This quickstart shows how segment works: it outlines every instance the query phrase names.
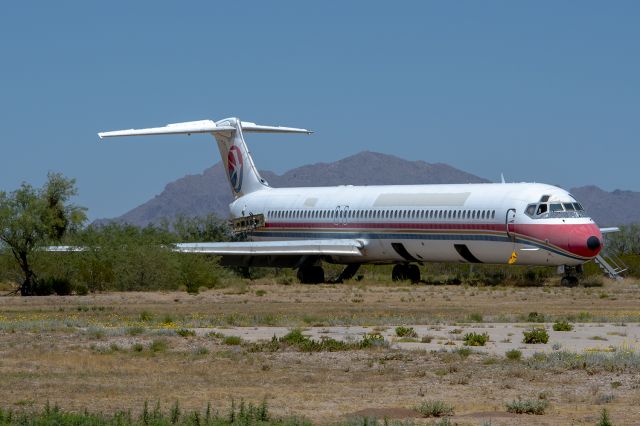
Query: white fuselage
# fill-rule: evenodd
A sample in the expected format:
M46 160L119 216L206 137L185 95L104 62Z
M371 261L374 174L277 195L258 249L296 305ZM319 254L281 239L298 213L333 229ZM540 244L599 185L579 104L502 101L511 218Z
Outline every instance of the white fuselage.
M360 259L333 257L332 261L339 263L454 262L489 263L496 264L506 263L515 251L518 265L579 265L598 255L599 248L590 249L585 241L592 236L602 240L598 227L584 212L566 210L538 216L525 213L527 206L545 201L547 208L564 204L568 210L576 201L567 191L550 185L530 183L511 184L486 184L355 186L284 188L269 188L242 196L229 205L233 218L263 213L266 225L251 232L250 238L257 241L307 239L358 239L364 243L363 255Z

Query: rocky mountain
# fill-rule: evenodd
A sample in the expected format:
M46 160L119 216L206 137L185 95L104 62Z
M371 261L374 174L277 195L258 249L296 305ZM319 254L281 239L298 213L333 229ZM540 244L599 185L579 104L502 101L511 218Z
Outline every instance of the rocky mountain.
M581 202L591 217L601 226L613 226L640 222L640 192L620 190L615 190L611 192L607 192L596 186L591 185L571 189L570 192L575 198Z
M427 163L423 161L409 161L390 155L366 151L331 163L318 163L295 168L281 175L268 171L260 171L261 175L274 187L315 186L327 186L344 184L361 185L396 184L484 183L489 181L442 163ZM186 176L168 184L162 192L150 200L117 218L97 220L96 223L104 223L112 220L142 226L181 215L190 216L200 216L213 213L225 219L228 215L228 205L232 200L225 172L221 162L199 174ZM616 190L610 193L594 186L585 186L569 190L584 206L600 226L618 225L640 221L640 192Z

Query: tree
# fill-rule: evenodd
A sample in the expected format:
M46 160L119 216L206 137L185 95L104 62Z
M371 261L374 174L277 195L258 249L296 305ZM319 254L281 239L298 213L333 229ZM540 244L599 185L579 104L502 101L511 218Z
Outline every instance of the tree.
M76 194L75 179L68 179L58 173L49 173L46 182L42 188L35 188L24 182L20 188L10 193L0 191L0 244L10 251L18 265L23 275L23 281L20 287L20 292L22 296L32 295L37 277L33 267L33 256L40 248L49 244L60 242L68 233L79 229L86 220L85 208L70 203L70 199Z

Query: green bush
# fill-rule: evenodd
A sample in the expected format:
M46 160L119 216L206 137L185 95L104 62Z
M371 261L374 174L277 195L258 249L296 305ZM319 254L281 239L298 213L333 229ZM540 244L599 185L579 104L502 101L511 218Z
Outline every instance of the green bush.
M573 329L573 325L572 325L566 321L558 321L552 325L554 331L570 331Z
M481 334L473 332L465 334L463 338L465 345L470 346L484 346L489 340L489 336L486 332Z
M396 327L395 332L398 337L402 337L417 338L418 336L416 332L413 327L409 327L399 326L400 327Z
M186 337L195 336L195 334L196 334L194 330L186 329L178 329L175 333L182 337Z
M414 409L424 417L433 417L452 416L454 413L454 407L442 401L436 400L432 400L428 401L424 401Z
M549 404L547 400L515 400L510 402L506 404L507 411L511 413L520 414L526 414L543 415Z
M149 346L149 350L154 353L167 351L168 346L168 342L164 339L154 339Z
M50 279L42 279L40 280L36 280L33 285L33 294L37 296L46 296L54 294L53 284Z
M519 361L520 360L522 356L522 352L520 350L516 349L513 349L506 352L505 353L506 358L509 360L515 361Z
M530 312L527 317L527 321L530 322L540 323L545 322L545 315L537 312Z
M84 296L88 295L89 291L89 289L87 285L82 283L80 284L76 284L74 287L75 294L79 296Z
M238 336L225 336L223 340L223 343L226 345L230 345L234 346L239 345L242 343L242 339Z
M549 336L547 332L544 328L534 328L528 331L523 331L523 343L528 344L545 344L548 342Z

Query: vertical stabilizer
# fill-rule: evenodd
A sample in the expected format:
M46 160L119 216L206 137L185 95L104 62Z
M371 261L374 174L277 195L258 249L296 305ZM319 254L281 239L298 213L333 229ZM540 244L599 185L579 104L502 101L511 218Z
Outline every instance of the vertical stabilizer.
M217 132L213 134L216 139L224 167L230 186L235 198L269 187L267 183L260 175L254 163L243 137L242 122L234 117L216 122L216 126L223 127L231 127L235 130L231 132Z

